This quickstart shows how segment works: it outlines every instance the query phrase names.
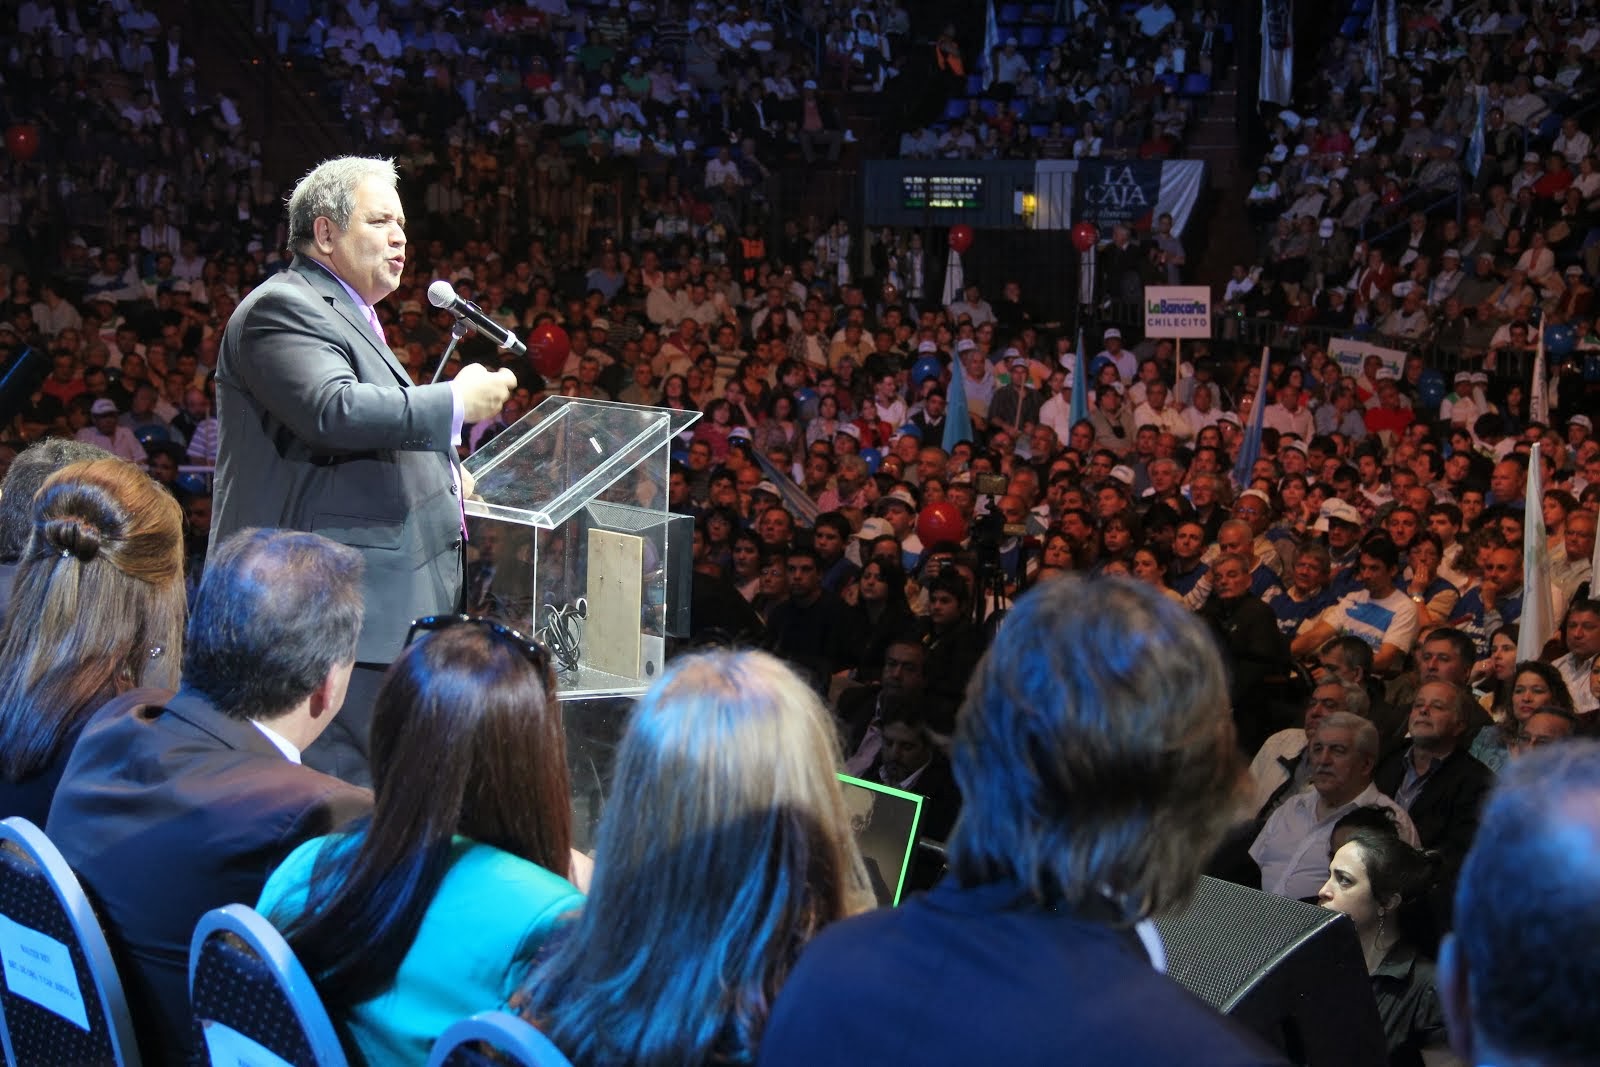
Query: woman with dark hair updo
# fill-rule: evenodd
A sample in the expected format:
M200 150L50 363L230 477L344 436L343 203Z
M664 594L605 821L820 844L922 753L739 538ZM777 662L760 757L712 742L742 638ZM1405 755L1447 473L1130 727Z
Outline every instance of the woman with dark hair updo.
M467 616L440 616L413 625L416 637L391 667L376 698L372 722L373 814L349 832L313 839L291 853L268 880L256 907L280 928L311 976L342 1035L372 1064L424 1064L438 1034L458 1018L500 1006L523 978L525 968L559 919L580 906L583 898L569 879L586 882L588 861L572 852L565 736L548 656L542 647L494 622Z
M56 788L80 731L95 711L113 698L140 687L170 688L177 680L185 618L182 512L175 499L138 467L121 459L108 458L69 465L46 480L34 499L32 532L15 577L7 612L8 625L0 642L0 816L21 816L43 827ZM154 701L171 693L151 693Z
M1444 1048L1445 1036L1442 1010L1435 987L1434 964L1421 954L1412 930L1412 907L1420 903L1438 875L1434 858L1402 841L1385 813L1359 807L1334 824L1328 879L1317 896L1320 906L1349 916L1357 932L1388 1043L1390 1067L1422 1067L1424 1050Z

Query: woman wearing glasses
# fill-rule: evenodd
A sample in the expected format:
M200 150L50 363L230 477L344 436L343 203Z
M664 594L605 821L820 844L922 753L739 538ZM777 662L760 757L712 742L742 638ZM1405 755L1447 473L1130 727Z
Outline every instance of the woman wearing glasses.
M620 785L600 821L593 890L581 917L533 974L520 1003L524 1012L579 1067L620 1064L643 1067L752 1062L770 1006L806 942L826 924L873 904L837 778L837 742L830 717L810 688L792 670L764 652L719 652L680 658L638 703L619 749L614 779Z
M378 693L372 723L374 814L349 832L312 840L293 852L268 880L257 908L280 928L315 983L336 1024L370 1064L424 1064L433 1041L452 1021L502 1004L557 921L581 905L570 849L570 803L564 732L548 658L542 647L497 623L469 617L447 616L419 620Z

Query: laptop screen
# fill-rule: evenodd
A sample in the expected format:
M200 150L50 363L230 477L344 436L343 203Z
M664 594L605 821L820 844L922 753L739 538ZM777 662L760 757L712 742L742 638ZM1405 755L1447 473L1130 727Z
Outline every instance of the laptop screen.
M840 773L838 777L850 815L853 833L864 860L879 906L893 906L899 902L916 844L924 797L879 783L870 782Z

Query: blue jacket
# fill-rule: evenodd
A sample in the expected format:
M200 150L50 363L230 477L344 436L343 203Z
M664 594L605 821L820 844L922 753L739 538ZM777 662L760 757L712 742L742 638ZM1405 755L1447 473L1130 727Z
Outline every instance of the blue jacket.
M475 1013L500 1007L520 984L526 967L564 915L581 907L583 897L567 880L543 868L493 847L458 837L455 858L428 909L391 988L335 1022L371 1064L424 1066L435 1039L452 1023ZM256 908L280 927L304 908L308 880L317 855L326 844L343 837L324 837L310 840L290 854L268 880Z
M949 879L895 910L881 909L827 927L805 950L777 1000L760 1048L759 1067L922 1067L1114 1065L1118 1067L1207 1067L1280 1064L1282 1059L1152 967L1137 938L1126 931L1069 914L1046 911L1025 902L1018 887L1001 883L964 891Z

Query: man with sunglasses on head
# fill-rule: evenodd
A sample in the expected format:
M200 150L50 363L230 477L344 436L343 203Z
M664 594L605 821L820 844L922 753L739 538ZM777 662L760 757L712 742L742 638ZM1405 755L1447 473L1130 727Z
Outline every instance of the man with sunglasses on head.
M338 715L354 665L363 617L362 559L358 551L309 532L244 530L211 552L186 633L179 693L162 705L141 705L96 716L80 737L56 793L46 830L94 899L128 997L144 1063L185 1063L192 1035L187 986L188 941L201 915L218 906L257 899L269 872L297 846L371 810L372 793L301 765L301 754Z

